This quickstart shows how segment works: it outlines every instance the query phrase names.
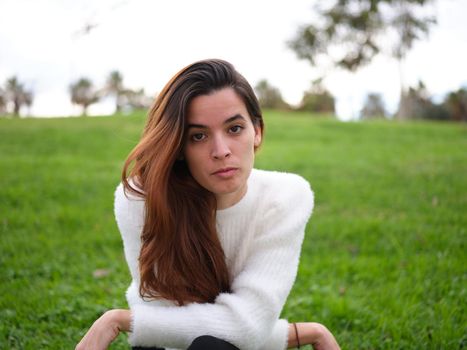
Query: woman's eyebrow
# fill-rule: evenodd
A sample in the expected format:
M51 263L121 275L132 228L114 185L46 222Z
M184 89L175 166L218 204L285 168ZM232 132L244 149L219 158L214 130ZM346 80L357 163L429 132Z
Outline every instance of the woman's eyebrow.
M227 124L228 124L236 120L240 119L244 121L246 121L245 116L244 118L241 114L237 114L233 116L226 119L223 123L224 125ZM209 127L205 125L201 124L188 124L187 129L191 128L195 128L208 129Z

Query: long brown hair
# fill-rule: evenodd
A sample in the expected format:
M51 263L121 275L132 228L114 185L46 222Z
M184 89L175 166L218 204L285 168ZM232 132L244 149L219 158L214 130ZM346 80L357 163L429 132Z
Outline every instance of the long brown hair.
M139 259L140 280L139 293L144 298L163 298L175 301L180 305L190 302L212 303L220 292L230 292L230 282L224 254L216 230L215 220L216 204L215 196L197 183L191 175L182 157L185 140L185 126L188 107L192 99L201 95L206 95L226 87L231 87L243 101L255 125L259 126L262 133L264 127L260 107L252 88L243 76L238 73L230 63L222 60L212 59L197 62L186 67L176 74L167 84L156 99L148 114L148 119L140 141L128 156L122 171L122 182L125 189L145 199L145 217L141 238L141 249Z

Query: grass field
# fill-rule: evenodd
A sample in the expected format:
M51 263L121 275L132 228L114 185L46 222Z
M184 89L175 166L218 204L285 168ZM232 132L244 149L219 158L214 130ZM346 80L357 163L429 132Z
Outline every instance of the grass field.
M344 349L459 349L467 347L466 279L467 181L467 129L465 125L421 122L404 123L386 122L345 123L302 114L268 111L266 115L266 139L258 155L256 167L296 172L309 179L316 196L316 207L308 225L297 280L281 316L292 321L321 321L331 329ZM121 240L113 216L113 192L119 180L123 161L138 139L145 119L143 114L124 117L0 120L0 349L72 349L95 319L109 308L126 308L124 293L130 279L124 259ZM125 335L121 335L110 349L129 349ZM94 271L104 269L108 275L94 277Z

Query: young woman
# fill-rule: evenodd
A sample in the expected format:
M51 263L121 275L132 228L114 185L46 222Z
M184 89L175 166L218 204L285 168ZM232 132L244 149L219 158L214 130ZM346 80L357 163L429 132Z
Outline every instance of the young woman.
M141 140L130 154L124 165L122 180L115 193L115 216L123 239L125 255L133 280L126 294L130 310L110 310L95 322L78 345L77 350L106 349L121 331L129 332L129 341L134 349L257 349L280 350L311 343L315 349L339 349L334 337L323 325L316 323L290 323L279 317L296 277L305 227L313 208L313 194L307 181L297 175L253 169L255 152L262 142L264 126L258 102L250 85L229 63L221 60L205 60L187 66L170 80L152 106Z

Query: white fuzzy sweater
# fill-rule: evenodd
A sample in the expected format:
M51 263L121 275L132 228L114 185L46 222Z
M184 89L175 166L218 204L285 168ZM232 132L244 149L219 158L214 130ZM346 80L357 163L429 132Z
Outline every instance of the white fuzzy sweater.
M307 181L295 174L266 171L253 169L248 180L248 190L244 197L232 207L217 211L216 218L218 235L225 254L230 277L232 293L220 293L214 303L191 303L185 306L178 306L167 300L143 301L138 292L139 279L138 260L141 245L140 236L144 218L144 201L129 194L125 196L122 184L117 187L115 194L115 214L117 223L123 239L125 256L133 279L126 294L132 317L129 343L133 346L156 346L168 349L186 349L197 336L210 335L226 340L242 350L282 350L287 348L288 321L279 317L296 277L305 227L314 206L314 196Z

